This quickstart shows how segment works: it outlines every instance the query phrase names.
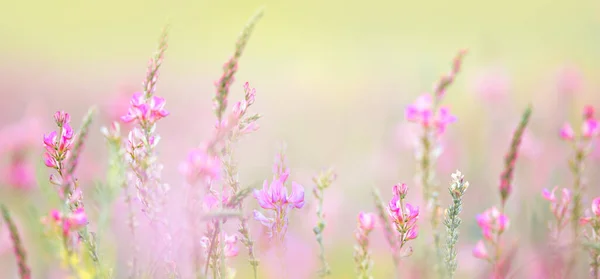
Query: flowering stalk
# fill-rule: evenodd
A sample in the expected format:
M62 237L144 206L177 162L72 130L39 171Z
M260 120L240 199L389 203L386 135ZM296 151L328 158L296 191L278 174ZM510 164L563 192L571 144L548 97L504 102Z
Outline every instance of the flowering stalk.
M437 259L436 269L441 273L440 267L442 260L441 240L439 226L441 219L441 208L438 201L439 197L437 186L434 180L435 172L435 163L440 153L439 138L445 131L447 125L456 121L456 117L450 114L449 108L440 106L442 100L448 87L453 83L462 66L462 61L466 52L465 50L460 50L454 59L450 73L441 77L434 87L432 94L426 94L419 96L415 103L407 107L405 115L408 121L418 123L422 128L422 132L420 140L420 144L417 149L418 173L419 181L423 190L423 196L424 200L428 205L431 215L430 221L432 228L434 243L434 247Z
M156 52L150 60L145 81L143 83L143 91L135 93L130 102L130 106L127 114L121 117L121 120L126 123L136 123L137 125L130 131L126 145L127 159L129 163L137 193L143 206L143 211L151 220L155 220L155 214L159 209L159 199L163 199L168 189L168 186L160 182L160 172L163 166L157 163L155 148L161 138L155 133L157 121L169 115L169 112L164 109L165 103L165 99L155 95L157 80L167 46L167 28L165 28L160 38L158 48Z
M469 181L464 181L464 177L460 171L456 171L452 176L453 181L449 188L449 191L453 201L452 205L445 211L445 216L444 223L446 227L447 236L446 243L446 256L445 254L446 272L447 278L454 278L454 274L457 268L457 261L456 257L457 255L456 245L458 241L459 232L458 228L462 222L458 215L462 210L462 202L463 196L469 185Z
M553 214L554 222L549 223L550 236L551 236L553 242L551 243L553 251L552 255L554 258L552 265L557 272L553 273L554 278L561 278L559 274L563 266L563 253L566 249L561 245L561 233L566 228L570 221L570 210L572 198L572 194L570 190L566 188L562 188L562 195L559 201L555 195L557 188L556 186L552 191L544 189L542 193L543 198L550 202L550 208Z
M370 255L369 248L368 250L369 243L368 234L374 229L375 223L377 216L372 213L368 213L360 212L358 216L358 227L355 233L357 244L355 247L354 258L358 279L371 279L370 271L372 266L372 261Z
M403 250L404 247L407 242L414 239L418 236L418 226L416 223L419 216L419 207L404 202L408 189L407 185L402 183L393 186L393 196L388 205L387 210L395 226L395 228L398 233L398 247L401 257L409 257L412 253L412 247L408 247L407 249Z
M588 225L592 229L584 232L584 236L590 244L595 244L597 247L591 246L586 247L588 251L590 259L590 270L589 270L591 278L600 278L600 249L597 245L600 245L600 197L598 197L593 200L591 208L592 214L587 214L587 216L582 217L579 221L581 225Z
M569 162L569 166L574 178L573 185L573 205L571 214L572 216L571 220L573 231L575 238L580 235L580 225L578 220L582 217L582 200L584 186L583 181L583 174L585 167L585 160L590 152L592 151L593 145L592 137L593 138L598 135L599 129L598 120L594 118L594 108L590 106L586 106L584 109L583 118L583 123L580 135L575 135L575 134L569 123L565 123L559 132L562 139L570 143L574 151L574 156Z
M313 190L313 195L317 198L318 202L317 207L317 213L318 223L313 229L317 241L319 245L319 257L321 261L322 267L318 274L322 277L325 277L331 274L330 268L325 258L325 254L323 240L323 232L326 226L325 217L323 212L324 190L328 188L332 184L336 177L335 173L331 169L325 172L321 172L318 176L313 178L313 182L317 185Z
M396 271L398 270L399 260L400 259L399 254L398 243L396 234L392 226L392 222L387 212L386 205L385 205L377 188L373 187L372 194L377 211L377 215L384 229L384 234L390 248L392 256L393 263Z
M137 263L137 255L139 248L136 239L136 222L132 196L130 192L129 185L125 178L125 167L122 159L125 152L123 148L123 141L120 134L120 126L118 122L113 122L110 128L103 127L101 131L105 138L111 153L111 159L110 168L111 174L108 176L113 179L111 182L111 187L114 188L118 187L122 189L124 196L124 200L127 206L128 215L127 220L127 224L131 234L131 246L133 255L128 265L130 269L129 278L138 278Z
M500 259L502 247L501 245L500 238L501 234L509 227L509 218L503 213L495 207L493 207L476 216L477 222L482 231L483 236L484 238L477 243L473 251L474 257L485 260L493 266L494 270L494 278L501 278L500 271ZM488 246L493 251L488 254Z
M504 170L501 175L500 180L500 184L501 210L504 211L506 201L510 194L512 190L512 184L513 176L516 160L518 156L519 147L521 143L524 131L529 121L532 110L531 106L528 106L522 116L519 124L513 135L508 153L506 154L504 163Z
M64 204L62 213L58 211L53 211L52 216L52 220L53 224L61 227L64 248L70 258L75 244L80 240L86 245L90 256L98 272L100 265L95 240L89 235L94 235L87 231L88 220L84 209L83 198L83 194L78 185L77 181L69 171L75 169L78 161L78 156L82 148L85 138L85 132L90 124L94 111L92 108L86 117L81 130L75 135L70 125L70 116L68 113L61 111L55 113L54 118L59 130L44 136L44 144L46 151L44 154L44 161L46 166L57 171L57 175L53 174L50 177L50 182L58 187L59 196ZM73 151L73 146L77 146L77 155Z
M214 100L215 112L219 121L221 121L224 113L226 109L230 86L234 81L234 76L237 71L238 66L238 62L242 54L256 24L263 15L263 9L259 9L246 25L237 40L234 54L223 66L223 74L219 80L215 83L216 89L216 93Z
M31 275L30 268L28 267L26 258L27 258L26 252L21 241L17 228L12 219L9 211L5 206L0 204L0 210L1 208L3 218L9 230L14 249L14 253L16 257L19 270L19 274L21 279L30 279Z

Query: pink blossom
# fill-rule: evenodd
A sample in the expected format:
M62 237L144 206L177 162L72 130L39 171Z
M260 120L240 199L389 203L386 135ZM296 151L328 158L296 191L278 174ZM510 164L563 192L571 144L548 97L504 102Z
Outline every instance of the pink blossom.
M292 182L292 189L289 195L285 186L287 180L289 176L289 169L284 166L284 156L281 154L276 157L276 162L274 166L274 176L270 184L266 179L261 190L255 189L253 195L263 209L270 210L275 217L267 217L259 211L254 210L254 218L262 224L270 229L269 233L270 237L274 234L283 239L287 226L287 217L290 210L294 208L302 208L304 204L304 188L296 182Z
M478 214L476 218L478 224L482 230L484 234L490 236L494 233L500 233L507 229L509 225L509 219L506 215L501 213L497 208L493 207L480 214Z
M596 119L590 118L586 120L585 120L583 124L582 130L584 139L585 138L590 138L598 134L599 128L600 128Z
M388 205L387 210L400 236L402 246L406 241L414 239L418 236L418 228L416 224L419 217L419 207L404 202L407 190L407 186L404 184L393 186L393 196Z
M360 229L366 231L370 231L374 229L376 218L377 218L375 214L371 213L360 212L358 216L358 221Z
M556 200L555 196L555 192L557 188L558 187L554 187L551 192L547 189L543 189L542 194L543 198L549 201L554 202Z
M584 120L586 120L593 119L594 117L595 111L594 107L590 105L586 105L584 108L583 116Z
M35 185L35 167L31 163L27 162L23 159L19 159L17 160L13 160L8 167L7 172L5 175L7 183L17 188L22 189L28 189Z
M146 99L142 92L135 92L130 102L130 106L127 114L121 117L121 120L126 123L134 122L135 121L139 121L142 126L151 126L159 120L169 115L168 111L164 109L165 103L166 105L165 99L157 96L152 96Z
M561 129L560 131L560 135L562 139L567 140L573 140L574 138L574 132L569 123L565 123Z
M187 159L180 167L181 174L184 174L189 184L194 184L199 181L209 182L210 181L214 181L220 179L222 170L222 165L219 157L208 154L206 148L196 148L189 152Z
M414 104L408 106L405 112L405 116L408 121L421 123L426 126L428 126L430 122L432 115L432 107L433 105L432 96L428 94L423 94L417 98Z
M433 111L433 105L432 96L428 94L425 94L418 97L414 104L409 105L406 109L405 114L406 119L411 122L415 122L420 124L424 127L435 127L437 134L444 134L447 125L456 121L456 117L450 113L449 107L442 107L438 108L438 111Z
M237 256L239 252L239 248L236 246L238 239L239 238L235 235L225 235L225 239L224 241L225 245L224 250L224 255L227 257L233 257Z
M473 256L480 259L488 259L489 257L486 247L483 241L484 240L479 240L473 250Z
M592 202L592 211L595 216L600 217L600 197L596 197Z

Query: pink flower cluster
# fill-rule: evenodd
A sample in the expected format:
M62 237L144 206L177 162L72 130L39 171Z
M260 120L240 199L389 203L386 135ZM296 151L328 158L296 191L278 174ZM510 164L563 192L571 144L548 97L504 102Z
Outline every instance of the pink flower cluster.
M598 197L592 200L591 210L592 214L587 214L587 216L581 217L580 222L580 224L585 225L590 224L593 226L591 227L596 227L600 228L600 197Z
M270 238L274 235L281 239L284 237L287 227L289 211L294 208L301 209L304 204L304 188L296 182L292 182L292 191L288 194L287 189L285 185L290 173L289 169L284 167L283 160L275 164L274 169L279 171L276 171L270 185L267 179L264 181L262 190L254 190L253 195L263 209L269 210L273 212L272 217L268 217L259 211L254 210L254 218L268 228ZM280 155L279 158L284 159Z
M600 131L600 127L597 119L594 118L594 114L595 112L593 106L585 106L583 114L583 124L581 130L581 136L586 140L591 138L597 136ZM575 140L576 136L571 124L565 123L560 130L560 135L564 140L571 141Z
M121 120L127 123L135 122L135 121L139 122L141 127L150 127L159 120L169 115L168 111L164 109L165 103L165 99L157 96L153 96L147 97L141 92L135 92L130 102L130 106L127 114L121 117Z
M418 234L418 226L416 223L419 217L419 207L404 202L408 189L406 184L402 183L393 187L393 196L387 208L388 209L388 213L392 219L396 228L400 235L400 248L402 248L407 241L417 238Z
M59 128L59 131L54 131L44 136L43 142L46 150L44 154L44 162L47 167L59 170L63 168L62 162L66 160L74 141L74 132L70 125L70 115L62 110L55 113L54 118L56 123Z
M478 214L476 218L478 224L482 231L484 239L479 241L473 251L473 255L477 258L491 260L489 257L486 246L486 243L498 250L499 242L499 236L508 228L509 224L509 218L504 214L499 211L496 207L492 207L481 214Z
M60 211L54 209L50 213L50 217L49 219L52 224L57 226L57 227L61 228L63 236L68 237L72 231L74 232L84 227L88 224L87 216L83 208L79 208L74 211L64 216Z
M221 175L222 167L221 161L219 157L208 154L206 148L200 147L201 148L196 148L190 151L186 160L180 167L180 171L186 178L189 184L193 185L199 181L206 183L220 179Z
M237 256L239 252L239 248L236 245L238 241L238 237L235 235L228 235L224 233L222 233L223 239L224 237L223 244L224 242L223 255L226 257L231 258ZM208 257L208 251L210 248L210 240L208 237L204 236L200 241L201 241L201 245L205 250L207 252L204 256Z
M449 108L443 106L438 108L434 106L433 97L429 94L426 94L419 96L415 102L407 107L405 111L405 116L408 121L418 123L426 128L434 127L438 135L444 133L448 124L455 122L458 118L451 114Z
M368 247L368 235L375 227L377 217L374 213L370 213L360 212L358 216L358 228L355 235L358 243L362 247Z
M542 197L547 200L551 203L551 210L557 222L556 226L558 232L568 224L569 220L569 209L571 204L572 198L572 194L570 190L566 188L562 188L562 194L560 200L558 200L555 194L557 187L554 187L551 192L547 189L543 189L542 193Z

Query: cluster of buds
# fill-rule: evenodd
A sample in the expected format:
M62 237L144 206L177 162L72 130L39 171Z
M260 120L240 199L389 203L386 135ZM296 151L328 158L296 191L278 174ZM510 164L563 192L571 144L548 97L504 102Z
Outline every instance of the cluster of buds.
M261 207L272 212L271 217L268 217L259 211L254 210L254 218L269 229L269 237L276 236L279 240L283 240L287 229L289 211L295 208L299 209L303 207L304 203L304 187L295 182L292 182L292 190L289 196L286 186L286 182L289 176L290 170L285 167L283 155L279 155L274 166L275 174L270 184L266 179L261 190L254 190L253 195Z
M499 237L509 226L509 218L504 214L499 211L496 207L492 207L481 214L478 214L476 218L478 224L482 231L484 238L478 242L473 251L473 255L477 258L484 259L494 263L499 260L495 258L497 257L491 258L486 247L486 244L493 248L496 252L500 248Z
M542 197L550 202L550 208L556 221L556 223L553 232L556 234L554 238L558 239L559 235L562 230L569 222L570 218L569 211L571 206L572 198L572 194L570 190L566 188L562 188L562 194L559 201L555 194L557 187L554 187L551 191L545 188L542 192Z
M408 189L406 184L402 183L393 186L393 196L387 207L388 213L392 220L399 235L399 246L401 250L407 242L418 237L418 226L416 223L419 217L419 207L404 202ZM406 252L402 253L407 256L411 254L411 248Z
M565 123L560 130L560 136L565 140L570 141L574 141L580 139L586 141L598 135L600 128L598 120L594 118L594 108L591 106L585 106L583 114L583 122L579 139L576 135L570 123Z
M355 234L357 245L355 246L354 257L355 263L356 265L358 278L363 279L367 279L372 278L370 275L370 271L372 264L368 247L369 243L368 235L374 228L377 217L374 213L370 213L360 212L358 216L358 227Z
M419 96L415 102L407 107L405 112L405 116L408 121L417 123L427 129L434 128L438 135L440 135L444 133L448 124L455 122L457 118L451 114L449 108L444 106L438 108L434 103L433 98L430 94L425 94L420 96Z
M600 242L600 197L596 197L592 202L591 210L591 214L587 212L586 216L581 217L579 221L581 225L585 226L588 225L592 229L588 231L585 231L584 235L587 239L590 245L587 248L589 254L590 260L590 275L594 278L598 278L600 266L600 251L597 246Z

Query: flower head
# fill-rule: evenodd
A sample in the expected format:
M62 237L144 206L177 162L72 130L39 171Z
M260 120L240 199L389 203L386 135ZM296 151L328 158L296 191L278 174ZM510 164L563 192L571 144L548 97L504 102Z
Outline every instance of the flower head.
M373 230L377 216L373 213L370 213L360 212L358 216L358 222L360 230L369 231Z
M570 124L566 122L560 130L560 137L565 140L567 140L569 141L574 139L574 132Z
M484 240L479 240L473 250L473 256L480 259L488 259L489 257L485 244L483 241Z
M405 116L408 121L418 123L425 127L432 127L436 129L437 134L442 134L446 131L446 126L456 121L457 120L456 116L452 115L448 107L434 108L432 99L433 97L429 94L426 94L419 96L415 102L407 107L405 112ZM438 109L435 112L434 109Z
M196 148L189 152L187 159L180 167L180 171L184 174L189 184L194 184L198 181L214 181L220 179L222 169L222 165L219 157L210 155L205 148Z
M169 115L168 111L164 109L165 103L166 105L165 99L157 96L151 96L147 99L142 92L135 92L130 102L130 106L127 114L121 117L121 120L126 123L128 123L136 121L140 122L142 126L151 126L159 120Z
M387 210L398 232L400 233L402 245L409 240L415 239L418 235L418 227L416 223L419 217L419 207L404 202L407 190L406 184L401 184L401 186L395 185L393 188L393 196L388 205Z
M283 161L283 155L278 155L274 168L274 177L270 183L266 179L261 190L254 189L253 195L263 209L271 210L274 214L276 218L271 218L267 217L258 211L253 212L255 219L271 229L270 236L274 233L281 237L285 234L285 230L287 227L287 215L289 211L294 208L301 209L304 204L304 188L296 182L292 182L292 189L289 195L285 185L289 176L289 169L285 168Z

